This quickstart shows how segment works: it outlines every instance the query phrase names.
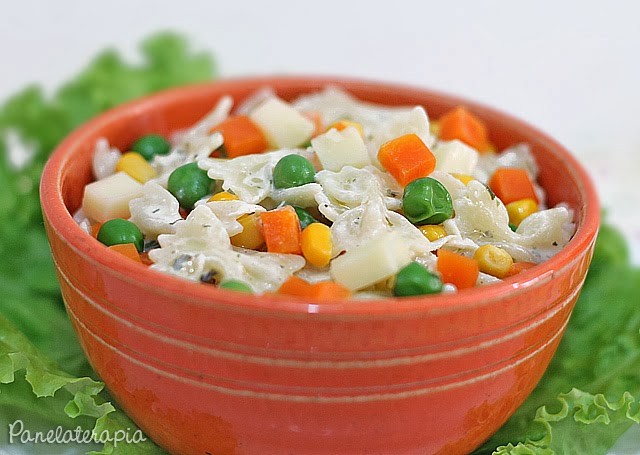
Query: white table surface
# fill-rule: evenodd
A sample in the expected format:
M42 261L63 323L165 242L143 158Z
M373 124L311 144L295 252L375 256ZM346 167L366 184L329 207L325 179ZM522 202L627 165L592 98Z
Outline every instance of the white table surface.
M640 264L640 191L635 190L640 171L640 46L640 2L564 1L540 0L536 2L477 1L414 1L374 2L334 0L315 2L274 0L267 2L239 0L232 2L183 0L176 2L146 0L97 2L58 0L54 2L23 0L2 4L0 35L0 101L28 83L37 82L52 90L82 68L90 58L106 46L115 46L133 61L137 58L136 44L154 32L165 29L179 31L188 36L196 49L214 51L222 76L279 73L336 74L395 81L453 92L497 107L535 124L567 146L591 170L610 220L620 226L632 243L634 261ZM618 454L640 454L640 430L628 434L614 451Z

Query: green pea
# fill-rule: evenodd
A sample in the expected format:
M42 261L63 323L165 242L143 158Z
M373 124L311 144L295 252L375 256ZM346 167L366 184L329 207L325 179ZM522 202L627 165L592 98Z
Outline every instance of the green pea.
M218 286L219 288L241 292L249 293L253 293L252 288L247 284L239 280L227 280L222 282Z
M453 205L451 196L445 187L438 181L432 178L427 177L414 180L405 187L403 197L403 207L404 215L413 223L418 225L431 224L440 224L453 216Z
M406 266L397 274L393 292L394 296L414 296L430 294L436 294L442 292L443 285L439 277L429 271L422 265L416 262L412 262Z
M162 136L155 134L151 134L140 137L132 146L131 150L137 152L143 156L147 161L151 161L155 155L165 155L169 153L171 146L169 142Z
M138 251L138 252L142 252L144 247L143 235L137 226L133 222L118 218L107 221L100 227L97 238L100 242L108 246L119 244L133 243Z
M196 162L177 167L170 175L168 181L168 189L170 193L174 195L179 202L181 207L188 209L192 209L195 203L210 193L213 181L208 176L206 171L199 168Z
M309 225L315 222L319 222L303 208L298 206L292 206L294 209L300 221L301 229L305 229Z
M280 159L274 168L273 173L273 180L275 188L291 188L314 182L315 170L312 164L305 158L299 155L291 154Z

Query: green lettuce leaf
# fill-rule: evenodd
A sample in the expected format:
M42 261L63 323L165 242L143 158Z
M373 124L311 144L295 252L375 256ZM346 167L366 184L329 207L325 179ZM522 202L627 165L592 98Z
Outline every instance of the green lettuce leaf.
M24 428L32 432L49 430L58 425L69 430L79 426L86 430L93 430L97 436L104 434L115 435L117 431L133 428L128 434L132 435L137 428L125 414L115 408L113 404L105 400L102 394L104 384L88 377L76 377L67 373L41 353L22 333L5 318L0 315L0 385L0 400L3 404L3 412L9 411L5 418L12 417L4 423L15 425L14 438L19 434L17 420L23 421ZM91 453L98 455L119 454L158 454L164 452L145 436L145 440L130 444L125 441L115 444L108 440L100 450L100 444L95 443L89 446L97 449ZM7 438L6 445L10 436L9 432L2 434Z
M554 454L577 455L597 453L606 453L616 442L621 434L625 432L632 423L640 423L640 412L637 408L635 399L628 393L624 393L618 402L611 403L601 394L594 395L573 388L569 393L559 395L558 400L561 406L560 410L556 412L550 412L545 405L537 410L534 421L544 427L544 436L541 440L529 441L515 445L511 443L496 449L494 453L498 455L517 454L541 454L550 455ZM594 436L586 436L585 426L588 426L588 432Z

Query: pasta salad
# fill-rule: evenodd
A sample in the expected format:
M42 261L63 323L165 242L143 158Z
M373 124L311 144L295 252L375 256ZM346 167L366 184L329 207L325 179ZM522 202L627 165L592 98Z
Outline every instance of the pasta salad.
M240 292L285 294L317 300L414 296L450 292L503 280L552 257L568 243L574 232L573 211L565 204L547 208L544 190L537 184L538 168L528 144L517 144L497 153L485 123L462 105L431 121L422 106L390 107L364 102L335 87L330 87L287 103L267 88L235 105L232 97L222 97L208 114L189 129L167 138L157 134L144 135L124 150L115 149L105 137L95 144L93 171L96 180L85 187L82 206L74 216L79 225L107 247L159 271L193 281Z

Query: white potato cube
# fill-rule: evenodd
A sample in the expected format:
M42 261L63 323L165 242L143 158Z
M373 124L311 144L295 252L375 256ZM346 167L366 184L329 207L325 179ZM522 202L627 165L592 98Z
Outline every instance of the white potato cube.
M89 184L85 187L82 207L85 214L91 219L98 222L104 222L114 218L121 218L128 219L130 215L129 202L133 199L141 196L143 185L124 172L119 172L108 177Z
M349 250L343 255L332 260L330 267L330 273L333 279L353 291L365 288L396 274L399 270L411 261L410 252L406 244L398 234L389 232L383 232L365 243Z
M371 164L371 161L365 144L361 136L355 127L350 126L339 132L333 128L311 140L312 147L316 153L324 169L335 172L339 171L345 166L352 166L357 168L361 168Z
M313 122L305 117L289 104L277 97L273 97L268 99L252 111L249 116L254 123L260 128L267 138L271 146L278 148L290 148L299 146L307 141L311 136L315 128Z
M479 157L477 151L471 147L458 140L454 140L440 143L434 148L433 153L436 159L436 169L448 173L456 173L470 175L472 174L478 162Z

